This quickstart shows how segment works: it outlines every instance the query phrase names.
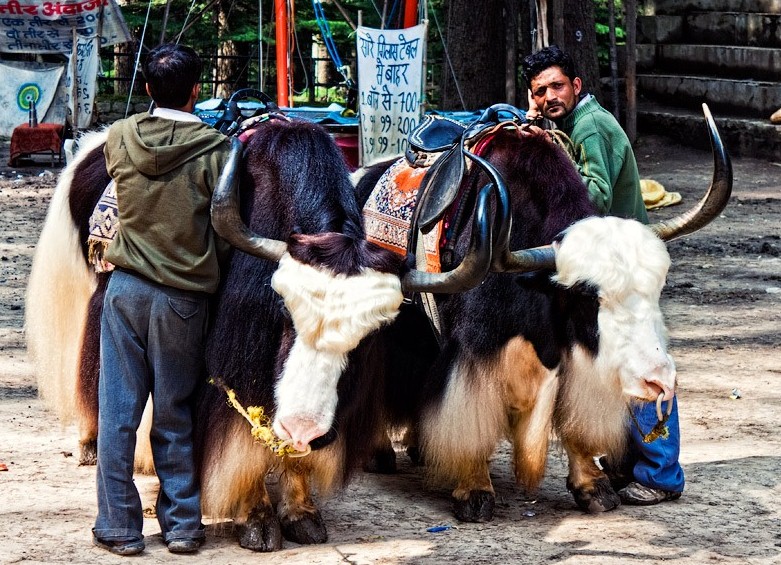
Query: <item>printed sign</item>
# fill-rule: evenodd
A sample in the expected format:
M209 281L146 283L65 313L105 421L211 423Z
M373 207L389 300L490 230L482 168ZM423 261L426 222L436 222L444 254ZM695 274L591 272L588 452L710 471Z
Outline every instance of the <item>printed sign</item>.
M397 30L380 30L363 27L358 27L357 36L359 106L363 164L402 154L406 148L408 134L418 124L421 115L423 58L426 26L422 24L415 27Z
M16 0L11 0L4 4L0 2L0 52L11 53L70 53L73 49L73 38L72 29L76 29L78 35L89 38L96 37L100 34L101 46L105 46L132 41L120 10L114 0L97 0L52 2L44 1L29 3L21 3Z

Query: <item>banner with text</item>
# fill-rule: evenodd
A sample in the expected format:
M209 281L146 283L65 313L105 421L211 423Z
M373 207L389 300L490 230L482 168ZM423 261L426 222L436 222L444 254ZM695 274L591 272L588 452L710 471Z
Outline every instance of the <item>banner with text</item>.
M357 33L358 76L362 164L366 164L403 153L406 148L408 134L419 122L421 114L423 58L426 26L422 24L410 28L395 30L382 30L359 27Z
M71 55L71 60L75 55L76 59L75 65L72 61L68 66L68 72L66 81L67 103L69 122L79 128L88 128L91 124L94 104L97 88L96 78L99 71L99 62L97 38L85 38L77 36L77 49ZM75 93L73 87L74 75L74 68L76 75L76 86Z
M73 49L73 32L75 28L79 36L90 38L100 36L102 46L128 42L132 39L120 10L114 0L59 1L55 2L43 1L24 3L14 0L4 3L0 0L0 52L11 53L70 53Z

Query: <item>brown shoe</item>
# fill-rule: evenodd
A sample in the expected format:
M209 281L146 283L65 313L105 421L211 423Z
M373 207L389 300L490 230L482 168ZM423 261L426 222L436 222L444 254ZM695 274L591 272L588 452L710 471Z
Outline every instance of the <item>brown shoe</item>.
M667 491L646 486L637 482L633 482L618 492L619 496L624 504L633 505L654 505L662 502L675 500L681 497L682 492Z

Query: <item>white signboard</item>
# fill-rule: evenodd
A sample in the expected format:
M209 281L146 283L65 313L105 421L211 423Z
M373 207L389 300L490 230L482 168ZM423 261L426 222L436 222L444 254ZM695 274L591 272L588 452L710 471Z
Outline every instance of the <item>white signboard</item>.
M58 1L47 1L21 2L14 0L4 3L0 0L0 52L11 53L70 53L73 48L73 28L82 37L96 37L100 32L101 46L127 42L132 39L119 9L114 0Z
M408 134L418 124L421 114L423 57L426 26L421 24L415 27L397 30L381 30L359 27L357 33L359 105L361 135L362 165L403 153L406 148Z

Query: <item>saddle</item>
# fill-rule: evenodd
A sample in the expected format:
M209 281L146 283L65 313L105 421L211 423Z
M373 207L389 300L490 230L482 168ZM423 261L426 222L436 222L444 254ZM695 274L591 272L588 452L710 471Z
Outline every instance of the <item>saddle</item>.
M511 123L526 123L525 112L509 104L497 104L487 108L479 118L467 126L441 116L427 115L409 135L409 146L405 154L407 161L413 166L429 166L428 171L422 181L410 229L408 252L414 252L418 233L428 233L455 204L459 196L459 189L470 160L476 163L493 180L500 178L497 172L490 164L468 149L475 146L490 133ZM460 222L461 210L450 211L456 219L453 228ZM510 116L509 120L501 119L502 114ZM444 253L443 259L447 259L450 254Z

